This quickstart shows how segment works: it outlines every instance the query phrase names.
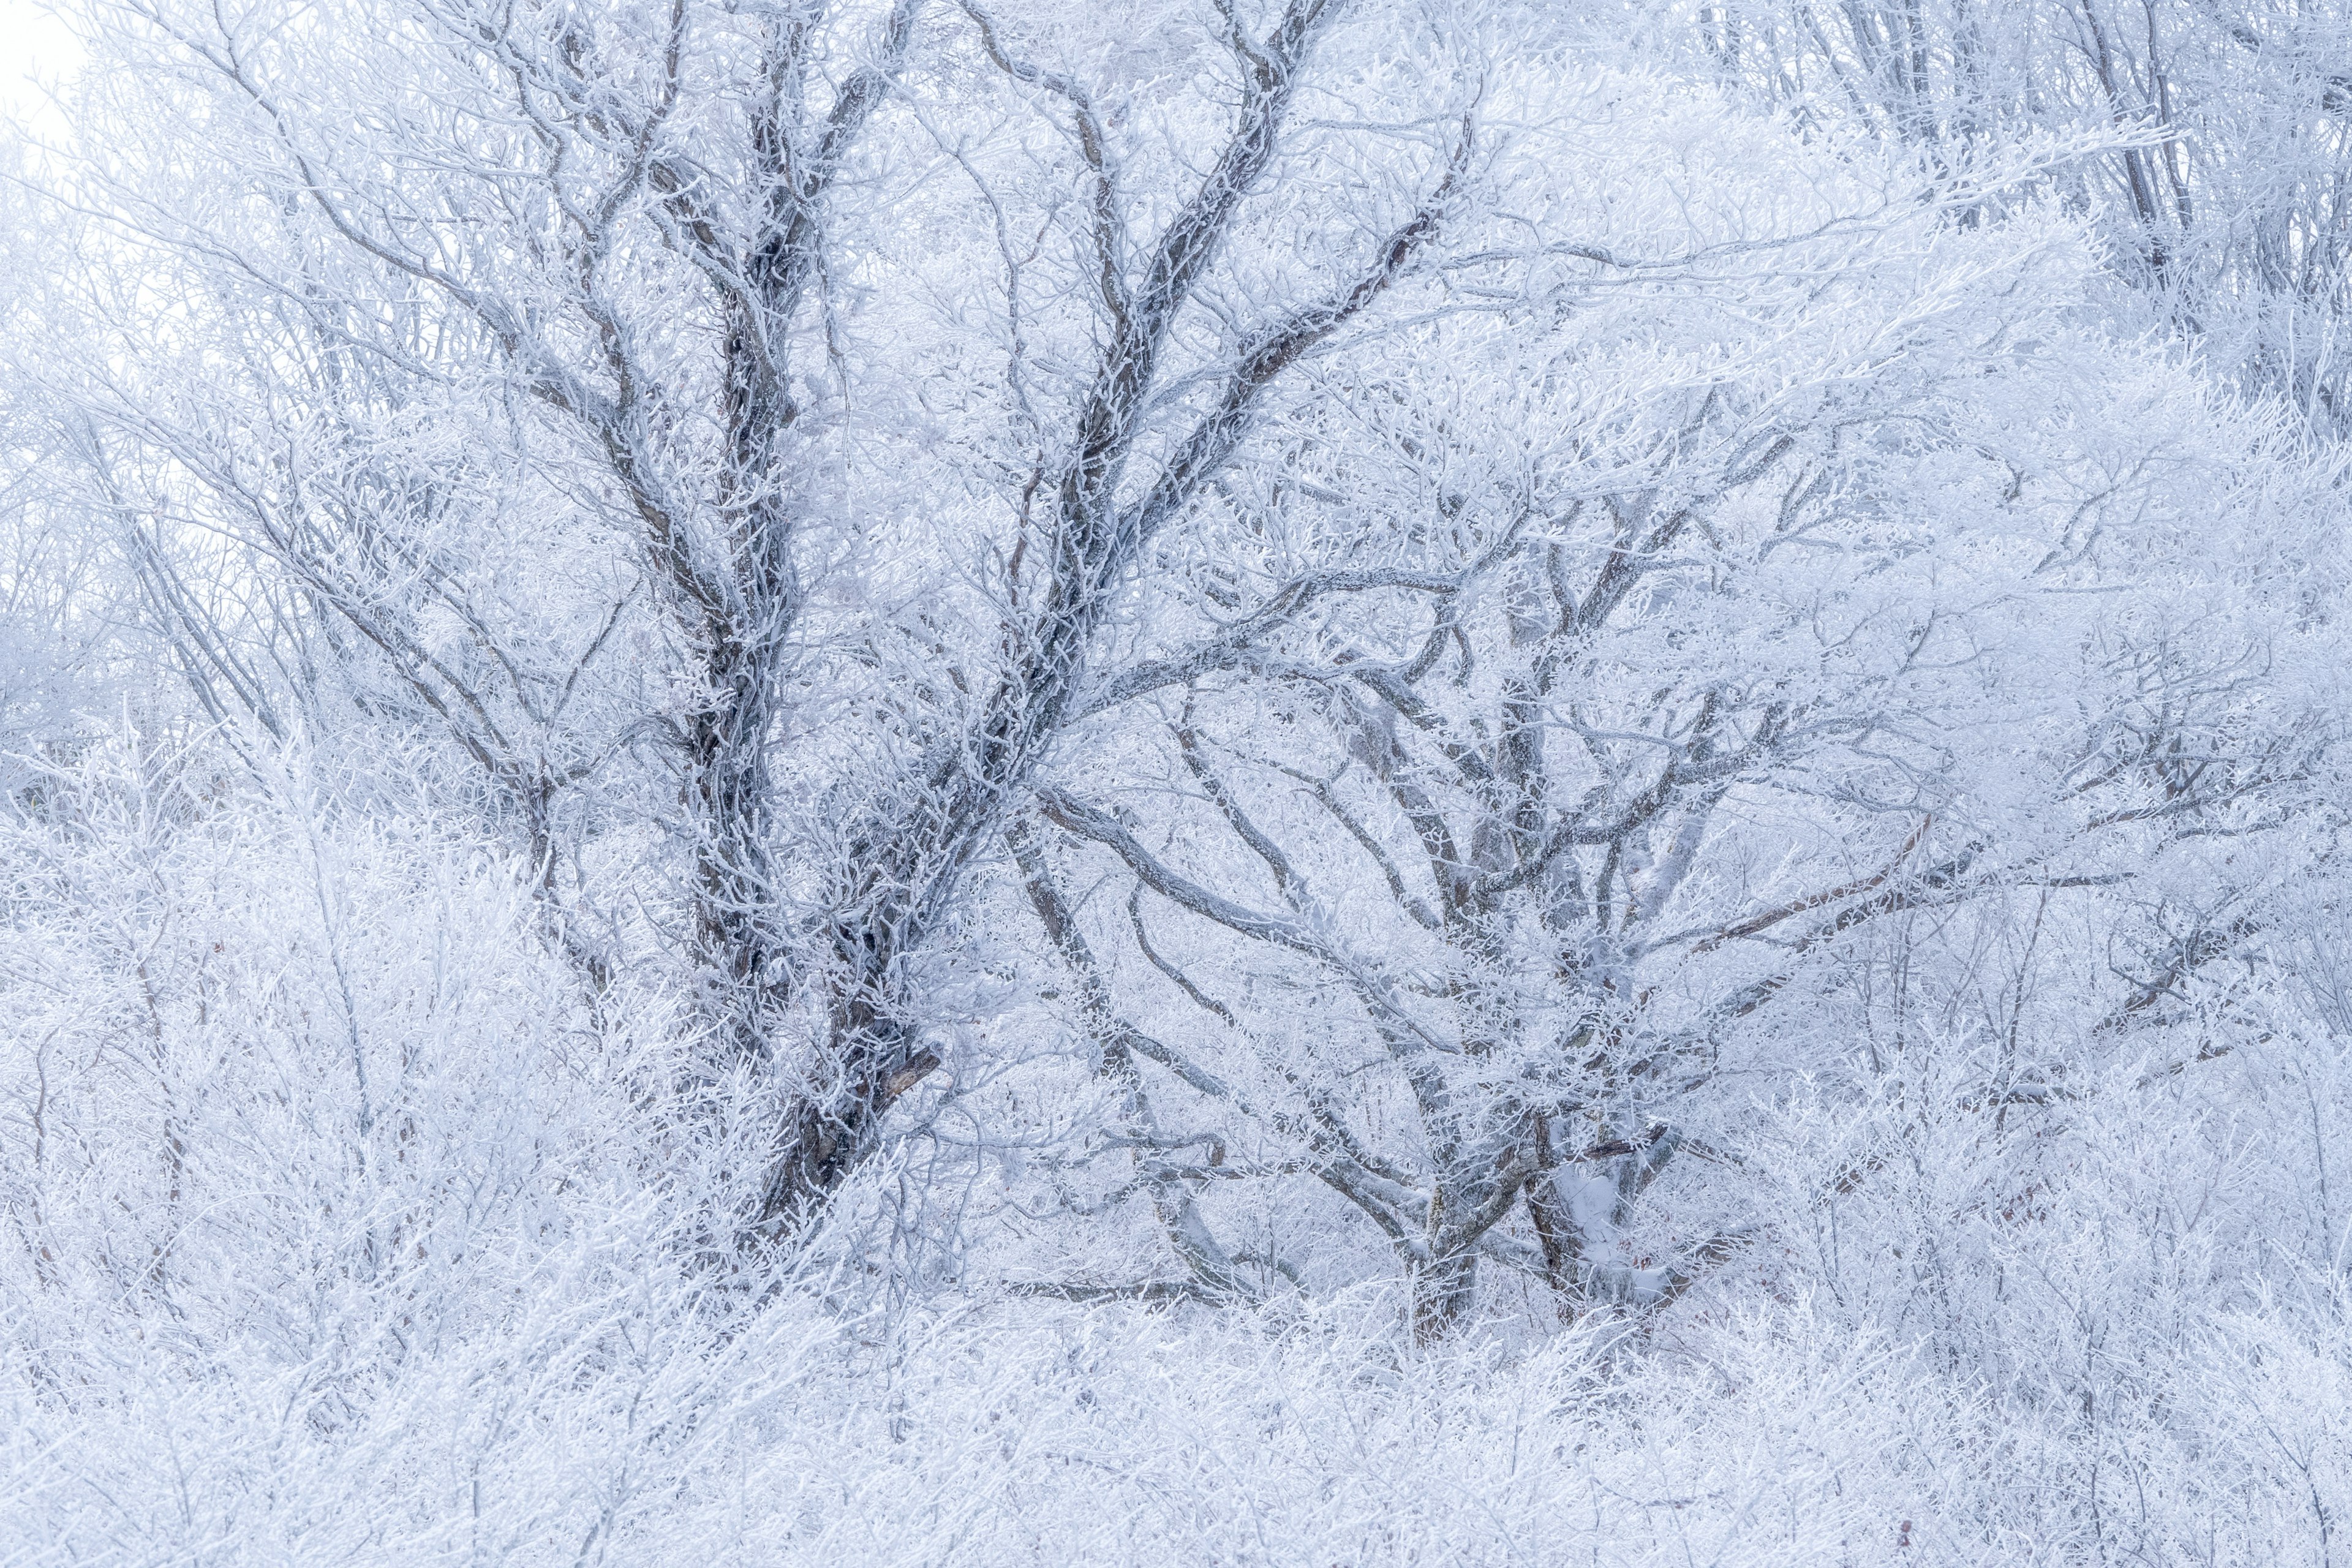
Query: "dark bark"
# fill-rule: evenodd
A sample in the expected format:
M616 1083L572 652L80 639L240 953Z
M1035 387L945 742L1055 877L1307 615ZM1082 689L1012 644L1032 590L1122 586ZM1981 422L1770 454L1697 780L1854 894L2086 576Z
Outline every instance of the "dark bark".
M974 721L939 738L924 768L857 835L858 854L836 896L831 942L835 1002L821 1073L782 1153L761 1216L772 1227L815 1212L870 1148L893 1101L929 1069L903 1021L907 966L926 950L958 897L973 858L1002 827L1053 737L1072 716L1098 628L1142 549L1229 459L1266 387L1301 355L1375 301L1433 235L1469 152L1468 124L1445 174L1424 205L1339 292L1285 317L1236 350L1210 410L1176 441L1151 483L1121 500L1168 338L1215 253L1229 239L1244 199L1269 166L1308 52L1326 21L1328 0L1291 0L1265 40L1234 37L1243 91L1234 130L1203 183L1147 247L1134 277L1116 263L1127 248L1117 203L1105 198L1094 209L1106 333L1090 384L1075 414L1061 468L1038 488L1046 496L1045 577L1006 626L1005 666L978 703ZM967 5L991 58L1014 79L1043 85L1066 101L1098 180L1108 189L1099 130L1082 89L1012 57L983 11Z

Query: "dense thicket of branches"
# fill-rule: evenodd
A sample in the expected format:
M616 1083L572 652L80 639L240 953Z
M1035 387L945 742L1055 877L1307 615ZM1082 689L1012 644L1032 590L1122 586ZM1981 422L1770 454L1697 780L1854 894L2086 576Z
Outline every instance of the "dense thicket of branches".
M0 304L0 713L10 804L0 826L0 1561L889 1561L2326 1562L2352 1505L2341 1129L2352 1125L2346 862L2352 13L2235 0L1559 6L1500 0L672 0L572 5L475 0L92 5L62 144L13 150Z

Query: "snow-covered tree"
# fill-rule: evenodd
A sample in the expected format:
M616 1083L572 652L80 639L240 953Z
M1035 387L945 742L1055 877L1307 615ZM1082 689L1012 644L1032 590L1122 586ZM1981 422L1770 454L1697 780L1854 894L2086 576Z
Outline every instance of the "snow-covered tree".
M1670 1299L1748 1229L1736 1209L1639 1269L1613 1244L1676 1151L1728 1136L1734 1104L1782 1074L1837 1070L1864 1047L1832 1006L1882 921L1922 910L1967 927L1975 906L2032 890L2142 951L2104 1004L2129 1015L2258 928L2268 834L2329 854L2331 701L2288 672L2336 658L2301 586L2216 581L2210 532L2307 538L2314 567L2336 559L2324 489L2278 490L2281 437L2219 416L2180 368L2080 328L2085 253L2054 213L1963 230L1950 189L1874 188L1769 128L1691 130L1699 104L1661 111L1620 79L1532 112L1507 166L1531 171L1500 211L1609 214L1567 257L1496 244L1431 277L1429 311L1409 331L1326 366L1222 495L1227 511L1141 660L1105 682L1090 705L1106 737L1041 797L1045 817L1123 862L1138 898L1102 898L1091 943L1034 850L1024 869L1063 951L1103 989L1101 952L1120 951L1150 1026L1090 991L1092 1026L1209 1122L1138 1131L1203 1190L1244 1174L1198 1157L1239 1111L1266 1173L1323 1183L1370 1219L1423 1281L1424 1315L1444 1323L1464 1310L1476 1257L1519 1263L1588 1300ZM1652 149L1682 137L1706 151L1652 181L1572 145ZM2007 1061L1980 1095L2047 1096L2076 1062ZM1236 1288L1233 1264L1185 1211L1179 1248L1209 1287ZM2193 888L2196 913L2158 928L2126 911ZM1948 985L1923 959L1874 1008ZM1474 278L1486 310L1444 316ZM2240 847L2226 865L2200 852L2217 836Z
M0 1561L1740 1562L2326 1563L2352 1498L2341 1141L2352 1120L2346 906L2341 18L2323 5L1548 5L1512 0L105 1L75 13L90 62L0 191Z

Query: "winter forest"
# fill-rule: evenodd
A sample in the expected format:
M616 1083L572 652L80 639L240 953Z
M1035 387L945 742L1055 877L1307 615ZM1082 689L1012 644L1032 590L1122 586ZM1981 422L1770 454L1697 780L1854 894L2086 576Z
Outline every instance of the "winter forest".
M0 140L0 1564L57 1564L1685 1565L2352 1564L2352 5L2300 0L67 0L76 61Z

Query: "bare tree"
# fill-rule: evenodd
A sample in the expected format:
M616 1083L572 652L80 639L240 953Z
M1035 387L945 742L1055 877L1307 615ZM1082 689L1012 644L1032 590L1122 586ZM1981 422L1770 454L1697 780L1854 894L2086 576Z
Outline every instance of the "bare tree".
M1268 182L1325 179L1349 142L1286 153L1288 123L1336 12L1317 0L1178 31L1235 100L1228 112L1196 96L1174 112L1218 125L1209 166L1187 184L1108 123L1077 75L1032 62L1022 41L976 6L920 22L917 0L875 16L794 4L709 12L682 2L652 16L561 18L440 5L384 14L434 46L423 70L446 109L383 135L352 130L287 37L249 19L144 10L155 53L251 132L244 153L279 206L267 242L210 230L162 194L103 181L95 188L135 241L209 279L268 346L248 365L257 399L308 399L327 429L265 423L193 439L134 388L104 388L93 399L124 437L178 463L164 484L226 508L333 640L355 635L387 663L420 718L443 729L526 819L533 858L552 867L551 799L651 727L664 737L681 808L690 937L715 1072L749 1071L776 1083L783 1127L753 1225L766 1236L793 1229L871 1152L881 1117L937 1064L905 989L957 904L966 868L1058 730L1125 585L1246 437L1265 388L1379 300L1433 237L1473 151L1475 120L1454 112L1402 207L1228 331L1196 300L1224 253L1266 221L1253 198ZM895 773L849 787L813 883L788 887L777 758L795 730L792 700L841 648L890 645L892 626L812 617L807 563L829 456L854 426L835 269L848 266L842 192L878 182L916 136L969 142L937 73L978 69L1073 142L1075 197L1020 195L1085 255L1082 291L1047 296L1010 279L1007 310L1058 309L1087 357L1055 368L1064 387L1020 408L1027 466L1010 544L994 551L992 639L958 647L957 689L884 671L883 699L909 743ZM574 509L586 550L607 530L640 563L592 582L567 642L525 665L513 627L421 539L480 528L509 505ZM554 761L536 741L633 617L639 583L649 585L680 662L667 673L675 705L606 714L593 741ZM391 458L389 425L427 395L436 419L485 418L517 432L484 458L499 472L468 499L461 475ZM208 683L260 698L149 551L157 605L182 627ZM1011 197L959 150L1000 222ZM435 640L453 616L471 664ZM241 458L258 440L267 483ZM339 489L312 472L326 453Z
M2023 387L2064 384L2072 373L2035 341L2037 311L1982 272L1930 282L1906 263L1913 216L1828 256L1797 241L1733 285L1721 260L1654 271L1652 288L1695 314L1728 288L1750 312L1883 310L1901 339L1827 350L1828 322L1774 339L1812 346L1758 380L1614 382L1606 402L1576 366L1615 352L1612 309L1587 294L1632 263L1612 245L1546 314L1440 332L1423 373L1359 366L1342 398L1302 404L1224 493L1228 531L1193 580L1197 633L1104 680L1088 709L1139 757L1123 781L1075 765L1038 792L1038 810L1073 843L1113 855L1136 891L1089 946L1050 865L1033 845L1016 858L1105 1049L1146 1107L1119 1142L1171 1148L1152 1096L1275 1152L1233 1172L1139 1153L1142 1185L1200 1288L1232 1293L1232 1257L1169 1184L1213 1194L1240 1176L1319 1181L1370 1220L1415 1280L1416 1321L1430 1333L1461 1320L1481 1257L1527 1269L1585 1306L1671 1301L1749 1232L1735 1207L1696 1235L1625 1250L1644 1197L1708 1121L1714 1085L1830 1058L1775 1021L1777 1002L1822 990L1887 917L2035 889L2044 898L2116 897L2207 836L2281 826L2324 738L2247 726L2235 654L2194 651L2162 620L2093 634L2069 606L2149 565L2099 541L2112 528L2147 541L2160 440L2028 475L1999 456ZM2102 719L2049 750L2012 726L2057 690ZM2018 759L2043 805L1999 812L1972 772L1988 750ZM1172 1005L1194 1022L1154 1036L1129 1020ZM1948 500L1935 523L1913 510L1929 473Z
M1249 218L1246 199L1267 174L1330 8L1321 0L1291 0L1262 39L1228 13L1230 63L1241 95L1233 122L1208 172L1157 231L1135 232L1116 147L1081 81L1024 59L984 10L965 6L989 61L1016 88L1030 89L1064 120L1077 145L1097 348L1059 423L1040 430L1021 496L1020 537L1003 559L1001 665L969 707L970 719L929 741L911 778L858 826L832 919L833 980L828 1079L807 1100L771 1185L762 1218L779 1221L833 1186L868 1146L881 1114L937 1060L906 1037L897 992L907 959L920 952L954 902L971 857L992 843L1012 802L1068 715L1125 581L1221 472L1253 427L1262 394L1294 363L1372 305L1434 237L1473 149L1474 120L1465 117L1421 201L1339 279L1307 285L1305 302L1283 304L1220 343L1208 363L1187 365L1200 406L1168 408L1162 372L1205 274Z

